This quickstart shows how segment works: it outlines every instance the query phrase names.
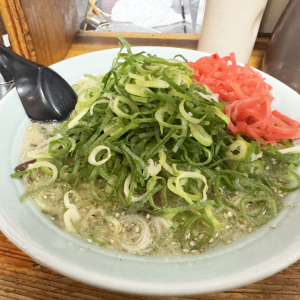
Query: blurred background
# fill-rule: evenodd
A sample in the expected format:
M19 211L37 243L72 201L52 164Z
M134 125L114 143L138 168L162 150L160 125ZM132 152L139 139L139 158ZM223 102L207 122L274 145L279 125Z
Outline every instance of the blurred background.
M200 33L205 11L206 0L123 0L76 0L80 21L80 30L136 32L150 32L173 33ZM260 34L271 34L281 14L289 1L290 0L269 0L259 30ZM146 15L144 11L139 18L135 15L140 13L139 6L145 6L146 3L151 3L150 8L154 8ZM172 19L164 20L164 14L166 12L172 12L181 16L181 20L176 16ZM158 24L157 18L160 18L168 24L162 26ZM163 6L165 9L163 15L159 13ZM146 22L140 19L146 20L151 22ZM151 20L148 19L151 15ZM129 20L126 22L123 20Z
M194 35L193 39L199 38L205 13L206 0L50 0L46 1L36 0L0 0L0 42L22 56L48 65L64 59L75 38L86 33L90 35L94 32L102 33L111 32L179 34ZM263 16L259 31L258 36L270 36L280 16L289 0L269 0Z
M117 0L92 0L88 1L84 0L76 0L79 9L82 9L86 4L88 8L87 19L88 24L84 23L84 18L81 18L80 28L85 30L129 32L147 32L170 33L200 33L205 8L206 0Z
M118 47L115 37L119 32L134 46L162 46L186 48L196 50L201 50L198 43L203 23L205 19L206 0L49 0L45 1L37 0L0 0L0 42L21 56L45 65L50 65L66 58L94 51ZM266 7L258 32L250 46L250 54L255 40L255 45L249 62L252 66L260 68L263 52L266 48L274 28L289 0L269 0ZM12 83L6 84L0 74L0 97L11 88ZM203 49L207 52L215 52L215 50ZM237 53L239 49L232 49ZM256 62L251 64L251 59Z

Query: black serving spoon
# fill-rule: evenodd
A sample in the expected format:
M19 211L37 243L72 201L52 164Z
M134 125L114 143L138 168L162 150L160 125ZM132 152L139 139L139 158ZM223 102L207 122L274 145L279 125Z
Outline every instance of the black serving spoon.
M50 68L26 59L8 50L7 48L0 44L0 72L6 81L13 79L18 93L24 108L29 118L38 121L47 121L56 120L61 121L67 119L77 103L77 96L72 88L63 78Z

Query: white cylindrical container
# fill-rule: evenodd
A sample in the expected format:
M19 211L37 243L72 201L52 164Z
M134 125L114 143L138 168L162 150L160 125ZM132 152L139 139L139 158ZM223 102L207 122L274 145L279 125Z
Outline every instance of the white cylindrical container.
M231 52L235 52L237 61L244 63L247 63L250 57L257 35L262 16L268 0L207 0L203 25L200 36L197 50L210 53L217 53L221 56L227 55Z

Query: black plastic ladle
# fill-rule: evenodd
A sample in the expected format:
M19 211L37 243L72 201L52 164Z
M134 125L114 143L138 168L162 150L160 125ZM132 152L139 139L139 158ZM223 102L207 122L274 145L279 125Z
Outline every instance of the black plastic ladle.
M70 116L70 112L74 109L77 101L77 96L72 88L63 78L50 68L26 59L8 50L7 48L0 44L0 71L5 80L8 81L13 80L22 103L27 115L31 119L39 121L47 121L56 120L61 121L66 119Z

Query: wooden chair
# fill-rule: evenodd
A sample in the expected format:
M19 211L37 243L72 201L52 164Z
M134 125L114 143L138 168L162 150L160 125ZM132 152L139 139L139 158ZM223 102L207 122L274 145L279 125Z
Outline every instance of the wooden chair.
M3 22L9 38L11 46L13 51L22 56L45 65L50 65L66 58L69 51L72 45L74 38L79 31L77 8L75 0L0 0L0 10ZM2 29L1 34L5 31Z

